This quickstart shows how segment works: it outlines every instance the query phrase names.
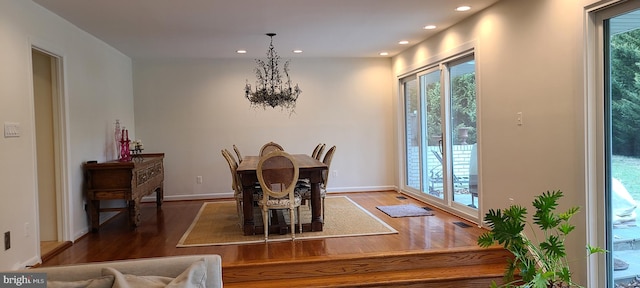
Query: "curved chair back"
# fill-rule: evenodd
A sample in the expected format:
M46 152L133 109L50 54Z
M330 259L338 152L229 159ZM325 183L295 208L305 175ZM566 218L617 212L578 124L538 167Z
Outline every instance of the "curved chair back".
M263 145L260 150L260 156L264 156L270 153L271 152L279 150L280 151L284 151L283 147L280 145L274 142L270 142Z
M239 150L235 144L233 145L233 149L236 154L238 159L238 163L242 163L243 159L241 154Z
M227 149L222 149L221 152L223 156L226 160L229 166L232 178L232 188L236 193L240 193L242 190L242 186L239 180L238 176L236 172L238 167L238 165L236 161L231 154Z
M327 186L331 162L336 149L335 145L328 150L323 159L323 163L327 165L327 170L323 170L322 177L323 175L323 182L325 189Z
M257 166L257 177L263 192L264 196L262 201L266 202L270 197L277 198L284 198L288 196L293 204L293 197L299 174L298 164L291 155L283 151L274 151L261 158Z
M317 160L320 160L321 157L325 148L326 144L321 144L317 152L317 153L314 158Z
M318 154L320 147L324 144L320 143L314 148L314 149L311 155L311 157L317 159Z

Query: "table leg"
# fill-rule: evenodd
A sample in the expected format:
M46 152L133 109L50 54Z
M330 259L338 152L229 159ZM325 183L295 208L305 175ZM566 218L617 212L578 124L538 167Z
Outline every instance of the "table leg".
M140 200L138 199L134 199L136 200L132 200L128 201L128 205L129 223L131 227L136 227L139 225L140 221L140 211L139 206Z
M244 228L243 226L244 235L255 235L255 225L253 211L253 203L254 185L249 186L243 186L243 208Z
M91 200L87 201L88 206L89 216L91 224L91 231L93 232L97 232L99 228L100 222L99 224L99 219L100 201L98 200Z
M323 221L321 212L322 210L322 203L320 195L320 183L311 183L311 198L312 216L311 231L323 231Z
M164 193L163 190L163 183L162 181L160 185L156 190L156 201L157 207L158 207L162 206L163 202Z

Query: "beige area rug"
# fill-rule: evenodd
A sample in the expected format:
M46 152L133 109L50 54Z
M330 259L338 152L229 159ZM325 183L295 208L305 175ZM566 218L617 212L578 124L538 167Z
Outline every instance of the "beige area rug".
M239 224L235 202L226 201L224 202L208 202L204 203L192 224L179 241L177 247L187 247L257 243L264 242L264 234L245 236ZM301 234L296 233L296 240L305 239L390 234L399 232L345 196L336 197L326 197L325 202L325 223L322 231L316 232L305 232ZM282 235L269 234L269 241L291 241L290 234ZM307 204L301 207L303 223L311 221L311 214ZM262 225L262 218L258 207L254 211L254 218L258 225Z

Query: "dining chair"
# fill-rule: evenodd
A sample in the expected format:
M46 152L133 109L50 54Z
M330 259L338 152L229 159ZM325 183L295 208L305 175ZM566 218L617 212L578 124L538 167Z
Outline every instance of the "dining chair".
M260 156L264 156L270 153L271 152L278 150L280 151L284 151L283 147L280 145L274 142L270 142L263 145L260 150Z
M283 151L274 151L261 157L257 166L257 175L262 191L262 198L257 202L261 208L263 219L265 242L268 240L268 236L270 220L269 211L276 209L289 209L292 240L295 240L295 225L296 219L294 209L295 207L298 216L297 221L302 234L302 223L300 217L301 196L295 192L295 189L299 174L299 169L298 164L291 155Z
M233 145L233 149L237 156L238 162L238 163L242 163L243 159L241 154L239 150L235 144Z
M315 156L311 156L317 160L320 160L326 145L326 144L323 143L319 148Z
M311 157L317 159L317 156L321 146L324 144L322 143L320 143L316 145L311 155Z
M227 149L222 149L221 152L223 156L227 162L229 167L232 179L232 188L234 192L234 198L236 202L239 221L241 227L243 223L243 188L240 181L239 177L236 172L238 167L237 163L231 154Z
M324 212L325 208L324 201L326 197L327 191L330 167L332 160L334 154L337 146L333 145L327 152L324 157L322 162L327 166L327 170L322 170L322 182L320 185L320 193L322 201L322 206L323 220L325 215ZM309 183L301 183L299 180L297 190L300 195L304 201L310 201L311 197L311 187Z

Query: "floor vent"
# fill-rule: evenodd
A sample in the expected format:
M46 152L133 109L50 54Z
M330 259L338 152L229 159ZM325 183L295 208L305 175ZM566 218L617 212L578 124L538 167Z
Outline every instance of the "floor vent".
M454 222L452 223L462 228L468 228L473 226L467 224L463 222Z
M402 200L406 200L407 198L403 196L398 196L395 198Z

